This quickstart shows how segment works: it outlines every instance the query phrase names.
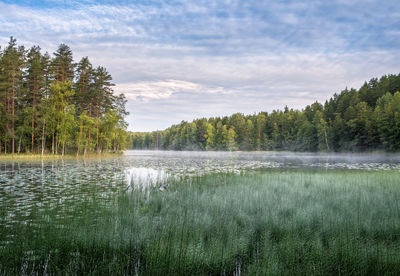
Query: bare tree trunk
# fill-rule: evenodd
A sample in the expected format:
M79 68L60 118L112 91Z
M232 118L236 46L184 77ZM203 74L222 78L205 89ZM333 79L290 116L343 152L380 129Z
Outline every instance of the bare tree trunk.
M31 151L33 154L34 148L34 116L32 113L32 120L31 125L32 129L31 136Z
M42 157L44 155L45 141L45 134L44 136L45 130L45 118L44 120L42 130L42 148L41 153Z
M89 124L88 139L88 144L90 147L91 137L91 127ZM89 118L91 118L91 103L89 103Z
M52 153L54 156L55 152L55 136L54 138L55 135L53 130L52 137Z
M63 142L62 149L62 156L64 156L65 150L65 142Z
M328 151L330 151L330 149L328 143L327 134L326 129L324 129L325 139L326 146Z
M19 141L18 147L18 151L17 151L19 155L21 146L22 135L21 134Z
M55 153L57 156L58 152L58 148L59 142L57 137L56 136L55 147Z
M12 86L12 150L11 150L13 155L15 152L15 129L14 131L15 125L15 89L14 84L15 86L15 81L13 77Z
M7 104L7 112L6 125L5 142L5 153L7 153L8 139L7 135L8 137L10 130L9 120L10 110L10 92L8 88L6 92Z
M81 117L80 120L80 128L79 141L77 147L77 153L76 155L78 156L80 152L80 148L82 140L83 130L83 123ZM81 115L82 117L82 114Z
M97 127L96 142L97 151L99 154L99 106L97 106L97 112L96 119Z
M31 151L33 154L34 148L34 131L35 115L36 98L36 94L35 91L36 87L35 87L33 95L32 112L32 116L31 129L32 127L31 136Z

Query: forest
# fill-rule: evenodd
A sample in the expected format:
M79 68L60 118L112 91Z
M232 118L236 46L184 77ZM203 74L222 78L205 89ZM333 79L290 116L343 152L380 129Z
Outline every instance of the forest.
M400 151L400 75L384 75L380 79L374 78L364 84L358 89L345 89L332 97L323 104L316 102L307 106L302 110L296 110L290 109L286 106L283 110L275 110L270 113L266 112L250 115L245 115L238 113L225 117L203 118L188 122L184 121L163 131L143 132L130 133L131 147L135 149L192 150L241 150L252 151L256 150L299 151L354 152L373 151L377 150L391 152Z
M74 63L72 50L66 44L61 44L51 57L47 52L42 55L40 46L34 46L29 49L18 45L15 38L11 37L9 43L4 49L0 49L0 153L62 154L75 154L79 155L94 152L119 151L125 147L127 135L125 117L128 113L125 108L126 100L123 94L117 96L113 94L112 76L103 66L94 67L87 57L83 57L78 63Z

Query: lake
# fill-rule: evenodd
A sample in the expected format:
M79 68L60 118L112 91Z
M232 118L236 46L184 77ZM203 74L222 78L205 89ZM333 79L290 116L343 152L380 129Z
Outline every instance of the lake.
M400 156L392 154L343 154L272 152L207 152L163 151L125 151L122 156L107 158L76 159L32 161L21 160L4 162L0 161L0 199L7 212L0 223L12 224L29 220L32 212L37 212L44 208L62 209L65 204L96 199L105 203L114 198L116 194L124 192L133 188L161 185L169 178L175 178L197 176L213 173L238 173L251 170L276 169L369 170L395 170L400 171Z
M240 198L239 190L247 191L253 198L247 201L262 200L259 195L264 194L266 198L271 197L269 202L286 197L291 198L286 205L280 199L276 213L292 216L293 210L302 210L303 207L289 207L295 198L301 206L305 203L298 199L311 191L308 187L315 189L315 194L338 193L335 197L320 204L353 204L351 198L345 199L346 194L354 196L371 193L368 197L371 202L365 201L365 213L371 204L375 204L374 197L393 197L388 201L389 207L380 205L378 209L388 212L386 216L394 219L390 223L397 227L399 210L394 207L400 194L397 182L397 173L400 173L400 156L395 154L347 154L268 152L186 152L164 151L126 151L121 156L102 158L51 160L32 160L0 161L0 230L3 234L0 243L0 249L7 249L8 244L16 243L12 247L14 251L23 230L17 234L15 229L29 228L32 233L44 231L44 224L49 223L57 229L68 228L81 218L89 216L94 219L85 229L85 233L111 208L121 209L120 199L131 194L136 198L129 203L136 215L147 222L140 223L155 232L154 221L160 221L147 213L155 207L156 212L164 212L161 206L171 199L170 208L179 208L173 204L181 188L183 199L197 200L197 196L190 195L191 190L200 195L207 192L199 188L187 189L181 184L194 185L211 182L208 197L199 202L199 206L208 200L221 201L215 208L223 210L230 199L223 196L232 192L232 198ZM224 192L216 199L211 192L215 187L214 183L227 183L225 175L231 175L232 188L224 187ZM330 215L332 230L336 220L342 220L343 209L339 214ZM391 187L382 189L369 182L371 178L383 185L389 181ZM29 254L37 254L35 250L23 249L25 261ZM119 215L129 221L125 208ZM131 227L140 232L139 226L130 222ZM231 209L242 208L237 201ZM108 229L106 233L111 234L117 230ZM388 172L388 175L381 175L374 172ZM170 190L170 183L179 183ZM335 189L335 179L341 179ZM298 218L307 220L305 213ZM259 171L261 176L251 174ZM316 209L312 204L306 208ZM160 193L165 188L168 193ZM199 228L204 227L204 223L200 223ZM148 267L143 271L153 271ZM148 237L140 246L147 243ZM335 175L336 171L345 173ZM172 214L165 213L164 218ZM370 214L379 218L379 214ZM131 229L125 225L122 229ZM267 184L272 186L266 190ZM365 219L370 215L366 212ZM273 192L268 192L273 186ZM134 241L140 240L137 236Z
M122 193L133 188L161 185L170 178L175 178L197 176L213 173L238 173L253 170L284 169L333 170L393 170L400 171L400 155L390 154L335 154L313 153L271 152L205 152L171 151L125 151L122 156L100 159L102 158L29 161L24 160L10 161L0 161L0 200L6 208L6 215L2 217L1 223L11 223L22 222L30 217L32 210L38 211L45 207L60 208L65 204L78 201L99 200L106 202L113 199L116 194Z

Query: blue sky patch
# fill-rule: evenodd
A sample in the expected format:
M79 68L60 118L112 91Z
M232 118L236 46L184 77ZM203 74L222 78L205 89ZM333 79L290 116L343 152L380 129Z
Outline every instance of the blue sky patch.
M174 123L201 117L229 115L234 112L252 113L282 108L286 105L300 109L316 100L324 101L334 93L346 87L357 87L370 78L392 73L398 74L400 61L399 49L400 41L400 1L348 0L324 1L318 0L296 1L237 1L233 0L215 1L106 1L72 1L50 0L40 1L0 1L0 45L5 46L11 36L17 37L17 42L27 46L40 45L44 51L54 52L60 43L66 43L72 48L77 62L82 56L88 56L94 65L103 65L110 71L116 84L116 93L125 93L129 100L128 104L131 114L128 119L131 130L146 130L163 129Z

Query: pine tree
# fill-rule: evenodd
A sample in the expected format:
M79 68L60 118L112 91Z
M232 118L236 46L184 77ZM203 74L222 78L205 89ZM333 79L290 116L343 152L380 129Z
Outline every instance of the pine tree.
M115 85L111 82L112 78L108 71L103 67L99 66L94 70L93 75L94 80L93 87L91 91L89 103L89 117L93 117L93 112L96 122L96 140L97 150L100 151L99 142L99 125L100 115L106 112L114 107L115 99L112 88ZM91 138L91 129L89 129L89 145ZM125 105L122 106L125 108Z
M54 54L55 57L52 62L53 72L55 80L60 82L71 81L73 80L74 76L74 69L75 65L73 62L73 57L71 49L67 45L63 44L61 44L58 48L56 52Z
M77 156L79 154L83 145L84 145L84 153L86 154L88 145L90 142L89 140L88 143L83 143L83 136L87 137L86 133L84 133L84 121L86 126L85 129L89 134L92 127L91 118L86 119L87 113L90 112L89 110L92 99L93 84L94 72L91 64L88 57L84 57L78 64L76 69L77 77L77 81L75 85L75 92L73 100L77 109L79 116L79 136L77 146Z
M37 109L38 103L40 103L43 95L44 75L42 55L41 55L39 46L33 46L29 51L27 55L27 75L26 73L27 92L26 99L27 105L30 109L31 125L31 152L35 151L34 150L35 126L36 115L38 111Z
M15 154L15 132L16 110L16 105L19 98L19 93L21 92L23 76L23 71L25 60L25 50L23 46L17 46L16 40L11 36L8 46L3 50L1 66L2 64L0 83L1 81L0 89L3 90L3 99L6 112L5 117L6 130L5 141L5 152L7 152L9 138L11 138L11 153Z
M0 52L0 152L32 152L39 149L43 155L50 147L52 153L59 153L63 154L70 150L75 150L79 154L81 147L85 144L85 149L90 150L97 146L98 150L102 149L98 137L105 135L101 133L100 122L107 112L115 114L116 123L110 125L111 129L107 138L113 140L113 146L109 145L104 149L120 150L125 144L127 124L124 119L127 114L125 108L126 100L124 96L114 96L112 88L111 76L102 66L93 70L88 58L83 58L80 63L75 74L71 48L62 43L55 53L53 60L48 53L41 55L39 46L32 47L27 53L23 46L17 46L15 39L11 38L7 47ZM82 144L82 137L76 137L84 128L87 132L81 135L87 140ZM75 124L81 117L84 122L81 126ZM95 142L90 141L90 135L95 135L97 138ZM74 97L74 90L78 91ZM51 143L46 142L51 139Z

